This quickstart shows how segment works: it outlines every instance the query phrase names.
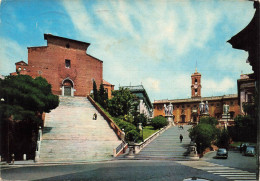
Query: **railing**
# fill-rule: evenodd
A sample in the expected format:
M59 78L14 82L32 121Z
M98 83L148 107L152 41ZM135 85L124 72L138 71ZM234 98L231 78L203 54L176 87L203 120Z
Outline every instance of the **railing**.
M114 150L113 148L113 156L116 157L120 155L121 153L125 153L126 150L128 146L128 142L127 144L126 142L122 140L122 143L118 145Z
M103 117L108 123L110 126L114 131L120 140L124 140L124 135L125 135L123 131L115 124L113 120L108 117L104 112L95 102L89 95L87 97L88 99L96 109Z
M131 147L129 146L132 146L134 149L134 153L137 154L146 146L151 142L157 137L169 128L171 127L171 125L167 125L169 126L166 126L162 128L158 131L154 133L143 141L144 142L139 143L135 143L127 146Z
M35 162L38 162L39 161L40 153L41 144L42 136L42 130L40 126L39 128L38 135L36 148L35 155Z

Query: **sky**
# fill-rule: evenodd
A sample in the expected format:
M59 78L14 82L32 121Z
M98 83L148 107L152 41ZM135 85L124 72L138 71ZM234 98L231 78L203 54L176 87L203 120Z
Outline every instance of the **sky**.
M66 0L0 0L0 74L5 75L15 71L15 63L22 60L28 63L27 47L40 46L47 46L43 36L46 33L90 43L87 53L103 61L103 79L115 85L116 90L120 86L143 85L151 100L191 98L191 74L195 72L195 67L202 75L202 96L218 96L237 93L237 81L242 73L252 73L252 68L247 62L248 52L234 49L227 41L245 27L251 20L255 11L252 1L232 0L159 0L150 1L140 0L112 0L108 1L102 0L76 0L72 1Z

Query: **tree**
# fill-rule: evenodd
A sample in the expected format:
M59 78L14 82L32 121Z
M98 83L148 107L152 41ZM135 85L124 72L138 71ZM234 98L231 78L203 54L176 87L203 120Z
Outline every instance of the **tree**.
M109 100L108 101L108 110L111 115L115 117L122 116L129 114L132 114L132 110L136 110L132 108L137 106L136 99L136 97L131 93L129 89L121 88L120 89L112 92L113 98Z
M206 149L204 148L210 147L213 140L215 140L218 133L218 129L214 126L216 125L207 124L203 123L199 123L198 125L193 128L192 127L189 131L189 136L193 142L194 141L197 144L198 148L199 151L202 152Z
M37 134L38 128L42 123L41 116L43 112L49 112L55 108L59 105L59 100L58 96L52 94L51 90L51 86L43 77L38 77L34 79L27 75L19 75L15 76L7 76L4 80L0 79L0 96L1 94L0 110L1 145L1 155L6 158L8 158L7 151L7 142L11 142L10 150L17 155L24 153L30 151L31 155L34 155L35 147L35 142L37 138Z
M137 123L142 123L142 125L144 128L147 124L147 117L143 114L138 114L138 115L134 117L134 124L137 125L139 124Z
M94 99L97 103L98 101L98 93L97 86L95 80L93 80L93 91Z
M220 131L218 137L217 136L216 146L218 146L220 148L224 148L228 149L229 145L230 136L229 135L228 130L224 129Z
M165 117L161 116L157 116L155 117L151 120L151 124L154 128L155 129L159 129L165 126L167 126L168 123Z
M98 102L105 110L107 106L108 95L109 94L105 91L104 86L103 84L100 84L100 87L98 93Z

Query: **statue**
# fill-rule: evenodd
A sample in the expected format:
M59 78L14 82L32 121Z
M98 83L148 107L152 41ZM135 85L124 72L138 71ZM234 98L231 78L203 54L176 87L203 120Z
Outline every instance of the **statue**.
M199 103L200 113L204 113L204 108L205 110L204 106L204 103L201 101L200 105Z
M168 109L165 103L164 105L164 109L165 115L168 115Z
M205 113L208 113L209 110L208 101L206 101L205 108Z
M173 107L171 103L167 106L168 108L168 115L170 115L170 116L174 114L172 114L173 110Z
M229 105L225 104L223 106L223 112L224 114L228 114L229 112Z

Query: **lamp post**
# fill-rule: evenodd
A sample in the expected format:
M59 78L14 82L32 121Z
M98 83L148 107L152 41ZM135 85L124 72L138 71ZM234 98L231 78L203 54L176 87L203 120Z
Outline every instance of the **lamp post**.
M7 119L7 163L9 163L9 119ZM5 101L5 99L3 98L1 98L1 103L4 103Z
M143 124L142 127L142 142L144 142L143 135Z

